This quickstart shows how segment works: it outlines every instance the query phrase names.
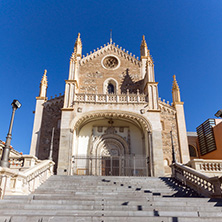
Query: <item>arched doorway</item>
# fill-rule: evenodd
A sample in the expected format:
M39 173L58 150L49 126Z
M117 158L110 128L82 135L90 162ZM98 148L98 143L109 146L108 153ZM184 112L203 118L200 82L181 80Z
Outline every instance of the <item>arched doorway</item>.
M105 176L111 175L115 176L126 175L127 162L125 159L129 154L129 150L127 142L125 139L118 135L112 134L105 134L93 141L91 155L92 162L90 171L91 171L93 175L107 175Z
M72 164L73 174L78 175L108 175L131 176L147 176L151 175L152 159L151 145L152 139L150 139L150 131L148 134L148 128L150 128L145 119L134 114L130 115L130 112L113 112L105 113L101 111L94 114L84 115L78 121L74 122L74 136L73 141L72 156L74 156L74 163Z

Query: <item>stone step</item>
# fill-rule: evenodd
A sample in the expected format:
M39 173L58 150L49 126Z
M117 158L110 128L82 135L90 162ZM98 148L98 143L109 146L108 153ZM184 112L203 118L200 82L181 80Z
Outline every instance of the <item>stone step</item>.
M76 205L68 204L48 203L40 204L42 203L22 204L9 204L1 205L1 209L28 210L48 210L46 209L52 210L50 209L57 210L99 210L104 209L104 211L117 211L121 210L128 211L147 211L151 210L162 211L180 211L211 212L222 212L221 208L219 207L211 208L208 206L185 206L169 205L157 206L153 204L148 203L142 204L138 202L137 204L133 204L129 202L126 202L121 204L115 205L98 203L99 204L84 203L86 204L74 204Z
M117 217L115 216L122 217L128 217L126 216L133 217L131 216L140 217L148 216L146 217L157 216L178 217L205 217L203 218L210 217L220 217L222 216L222 212L207 212L185 211L177 211L173 210L169 211L159 210L160 211L151 209L144 211L131 211L123 210L119 211L115 210L116 211L108 210L109 211L101 210L65 210L67 209L61 210L48 209L42 210L43 209L33 210L32 209L28 210L7 209L0 210L0 215L3 216L14 216L18 215L35 216L85 216L100 216Z
M13 209L9 210L2 209L4 210L0 210L0 215L3 216L37 216L41 217L46 216L72 216L87 217L92 216L97 217L101 216L106 217L185 217L187 218L192 217L197 218L195 217L206 218L211 218L209 217L217 218L221 218L222 216L222 212L211 212L207 211L203 212L189 211L176 211L152 210L152 209L144 211L117 211L107 210L109 211L101 210L95 210L97 211L91 210L59 210L55 211L54 209L48 210L50 209L42 210L43 209L35 210L21 210Z
M0 201L0 206L5 205L7 206L19 204L21 206L28 204L32 205L36 204L37 205L78 205L84 206L87 205L100 206L103 204L106 206L135 206L140 205L156 207L166 207L164 206L175 207L179 206L182 207L193 207L200 206L213 209L213 206L218 206L218 203L219 202L200 202L189 200L185 201L173 201L173 199L171 199L167 201L165 200L161 200L164 198L160 198L158 201L151 198L149 199L143 199L139 198L130 200L130 198L122 199L98 199L96 200L95 198L82 199L71 200L69 199L65 200L60 198L56 199L48 199L46 196L45 198L39 199L30 200L25 202L24 201L12 200L8 200ZM219 207L214 207L220 209L222 209ZM219 206L221 206L220 202Z
M222 200L196 197L194 192L170 178L125 177L83 176L52 176L32 194L27 196L7 196L4 200L0 201L0 221L9 222L11 215L11 222L16 222L20 221L29 222L43 222L48 221L52 222L95 221L125 221L180 222L193 221L191 222L210 221L221 221L222 211Z
M94 222L99 222L97 221L104 222L102 221L109 222L125 221L130 222L191 222L189 221L196 222L221 222L221 219L216 217L212 218L203 218L191 217L187 218L181 217L133 217L106 217L100 216L96 217L94 216L84 217L65 216L67 217L61 216L51 217L43 216L45 217L31 216L15 216L17 217L0 216L0 222L46 222L50 221L51 222L75 222L73 221L83 222L87 221Z

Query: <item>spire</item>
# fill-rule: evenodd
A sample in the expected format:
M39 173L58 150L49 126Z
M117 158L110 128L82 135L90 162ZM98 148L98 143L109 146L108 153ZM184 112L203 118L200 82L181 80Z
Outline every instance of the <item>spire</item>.
M141 59L148 59L149 62L153 63L153 60L150 54L150 50L148 49L147 44L145 39L145 35L143 35L142 40L140 47L140 53Z
M48 85L47 77L46 73L47 75L47 71L45 68L44 74L40 83L40 90L39 97L42 98L46 98L46 92Z
M142 38L141 47L145 47L148 48L147 45L145 38L145 35L143 35Z
M82 42L80 37L80 33L78 33L78 36L76 40L74 48L74 52L76 55L76 56L81 58L82 54Z
M173 77L173 81L172 92L173 100L173 104L180 102L181 102L180 95L180 90L178 84L176 80L176 76L174 74Z
M141 60L143 58L151 57L150 56L150 51L148 49L147 45L144 34L142 37L141 47L140 45Z

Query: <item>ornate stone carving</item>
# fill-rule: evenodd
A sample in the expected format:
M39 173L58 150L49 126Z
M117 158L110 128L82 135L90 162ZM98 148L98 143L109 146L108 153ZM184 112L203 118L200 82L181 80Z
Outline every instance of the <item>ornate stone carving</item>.
M86 79L85 81L84 79L84 84L96 84L95 80L93 79Z
M115 127L111 126L110 127L109 126L105 132L107 134L112 134L117 133L117 130L116 132Z
M88 73L87 72L86 77L91 78L103 78L103 73L97 72L93 73Z
M80 87L81 90L87 92L96 93L98 89L98 87L97 86L93 86L91 85L86 87L84 86Z

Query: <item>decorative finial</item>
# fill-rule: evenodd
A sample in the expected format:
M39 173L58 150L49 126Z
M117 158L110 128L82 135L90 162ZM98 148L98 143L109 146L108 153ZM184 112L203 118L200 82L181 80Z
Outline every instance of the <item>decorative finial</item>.
M80 33L78 33L78 36L75 43L74 48L74 53L76 57L80 57L81 59L82 53L82 42L80 37Z
M148 47L145 39L145 35L143 35L142 38L142 40L140 48L141 58L148 58L149 56L149 60L152 64L153 63L152 59L150 55L150 50L149 52Z
M147 49L147 44L145 39L145 35L143 35L142 38L141 47L146 47Z
M173 89L178 89L179 91L179 87L178 84L176 80L176 75L173 75Z
M110 44L112 44L112 28L110 31Z
M47 77L46 73L47 75L47 71L45 68L44 73L44 74L40 83L40 88L39 97L36 98L46 98L47 87L48 87Z
M173 84L172 89L173 103L174 105L179 102L181 102L180 94L180 90L178 84L176 80L176 75L173 75Z
M47 87L47 71L45 68L44 73L44 74L42 78L41 83L42 85L46 85Z

